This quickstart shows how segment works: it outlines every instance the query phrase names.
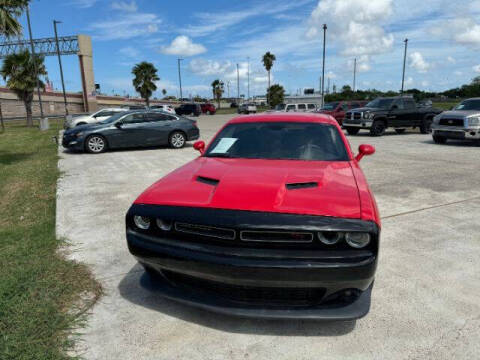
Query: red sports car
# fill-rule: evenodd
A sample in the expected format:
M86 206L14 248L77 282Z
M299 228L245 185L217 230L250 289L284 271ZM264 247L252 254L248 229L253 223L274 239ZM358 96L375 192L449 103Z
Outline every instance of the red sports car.
M198 141L194 146L202 155L158 181L137 198L126 215L126 231L129 250L157 281L164 296L209 310L242 316L277 318L346 319L360 318L368 312L379 250L380 224L376 203L358 163L362 157L375 152L371 145L361 145L355 157L337 122L330 116L318 114L272 113L237 117L227 123L206 147L204 142Z

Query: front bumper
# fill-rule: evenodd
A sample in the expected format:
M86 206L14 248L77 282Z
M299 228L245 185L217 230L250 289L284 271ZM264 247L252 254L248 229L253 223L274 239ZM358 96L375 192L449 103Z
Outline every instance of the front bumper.
M193 238L189 241L171 236L161 236L141 232L127 225L127 241L130 252L144 265L157 271L163 276L160 281L161 295L208 310L242 316L273 318L293 318L343 320L360 318L369 312L370 298L377 262L377 253L376 249L331 251L313 250L248 248L240 246L229 246L204 243ZM205 223L207 217L220 226L231 225L226 222L232 222L264 227L270 225L259 215L258 223L254 224L257 213L208 209L178 208L149 205L133 205L126 219L133 214L165 218L165 213L171 213L168 208L173 209L175 218L184 221ZM328 225L328 219L321 217L278 214L267 214L273 217L271 224L281 220L283 224L293 224L303 217L306 223L312 224L311 218L320 218L315 228L338 227L339 222ZM374 223L346 220L345 225L358 229L362 227L378 230Z
M432 134L435 136L440 136L444 137L448 139L473 140L480 140L480 128L471 128L457 127L436 125L432 125Z
M368 129L371 128L373 121L371 120L364 119L353 121L349 119L350 120L346 120L344 119L342 124L342 128L351 127L355 127Z
M84 149L84 141L83 137L78 137L80 138L73 136L63 135L62 140L62 145L64 148L76 151L83 151Z

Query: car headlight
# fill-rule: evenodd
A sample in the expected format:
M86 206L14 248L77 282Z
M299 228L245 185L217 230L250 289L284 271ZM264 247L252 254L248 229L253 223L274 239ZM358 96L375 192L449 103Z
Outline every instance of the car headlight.
M349 245L354 248L362 248L366 246L370 243L370 235L369 233L357 232L347 232L345 235L345 239L348 244Z
M78 138L84 135L84 132L79 132L74 135Z
M318 232L317 235L318 239L323 243L327 245L333 245L337 243L343 238L344 234L340 232L330 231L326 231L322 232Z
M170 231L172 227L172 221L160 219L158 218L156 219L156 223L158 227L158 228L164 231Z
M140 229L145 230L149 229L150 225L150 218L142 216L135 215L133 218L135 225Z
M480 117L478 116L471 116L473 117L468 117L468 125L471 126L480 126Z
M441 116L439 115L437 115L433 117L433 122L434 124L438 124L441 118Z
M363 115L363 119L369 119L371 114L370 112L364 112Z

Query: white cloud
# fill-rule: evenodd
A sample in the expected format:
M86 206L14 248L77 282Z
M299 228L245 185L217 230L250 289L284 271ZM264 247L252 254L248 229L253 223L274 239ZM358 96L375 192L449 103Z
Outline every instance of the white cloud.
M136 12L138 9L136 2L133 0L131 2L123 1L113 1L111 5L112 9L129 12Z
M424 88L428 86L429 86L429 82L425 80L421 82L422 87L424 87Z
M94 32L94 38L101 40L107 40L128 39L143 35L151 34L158 31L158 26L162 21L155 14L147 13L126 13L128 14L123 14L112 20L104 20L93 23L89 27L90 31Z
M472 68L474 72L480 73L480 64L473 66Z
M325 78L328 78L333 79L337 78L337 76L334 72L330 71L329 70L325 76Z
M417 72L424 73L428 71L431 65L427 62L425 60L420 52L414 52L409 55L409 59L410 67L414 68Z
M454 75L458 76L462 76L463 74L463 72L461 71L456 70L458 71L454 71Z
M359 72L366 72L370 70L371 69L370 62L370 57L367 55L363 55L358 58L357 57L356 66L356 71ZM354 69L354 61L355 60L352 59L348 60L348 67L352 72Z
M480 24L476 23L473 17L462 16L445 21L432 28L432 33L437 36L443 37L450 40L467 47L476 49L480 48Z
M119 53L124 56L130 58L137 58L140 54L140 52L135 48L131 46L126 46L128 47L124 47L119 50Z
M412 77L408 77L405 81L404 83L405 87L408 87L413 85L414 83L414 81Z
M232 63L228 61L224 61L222 62L210 60L200 59L194 59L190 61L188 67L194 74L202 76L215 76L224 75L232 67Z
M165 46L161 48L161 52L165 54L172 55L191 56L200 54L205 52L208 50L202 45L193 43L191 39L186 36L182 35L176 37L169 46Z
M74 0L70 3L80 8L89 8L93 6L98 0Z
M449 56L448 55L447 60L448 62L452 64L455 64L456 62L456 61L453 57Z

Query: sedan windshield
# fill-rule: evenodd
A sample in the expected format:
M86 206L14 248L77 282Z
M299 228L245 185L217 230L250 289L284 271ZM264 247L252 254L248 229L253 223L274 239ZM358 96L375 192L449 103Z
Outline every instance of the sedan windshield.
M306 122L258 122L254 123L241 123L228 125L219 133L207 150L206 157L265 159L311 160L318 161L349 161L346 148L337 128L332 125Z
M455 107L455 110L479 110L480 112L480 99L473 99L471 100L465 100Z
M378 98L370 102L365 106L371 108L389 109L391 105L395 99L391 98Z
M323 106L322 110L334 110L338 107L339 103L340 102L330 102L332 103L327 103Z

